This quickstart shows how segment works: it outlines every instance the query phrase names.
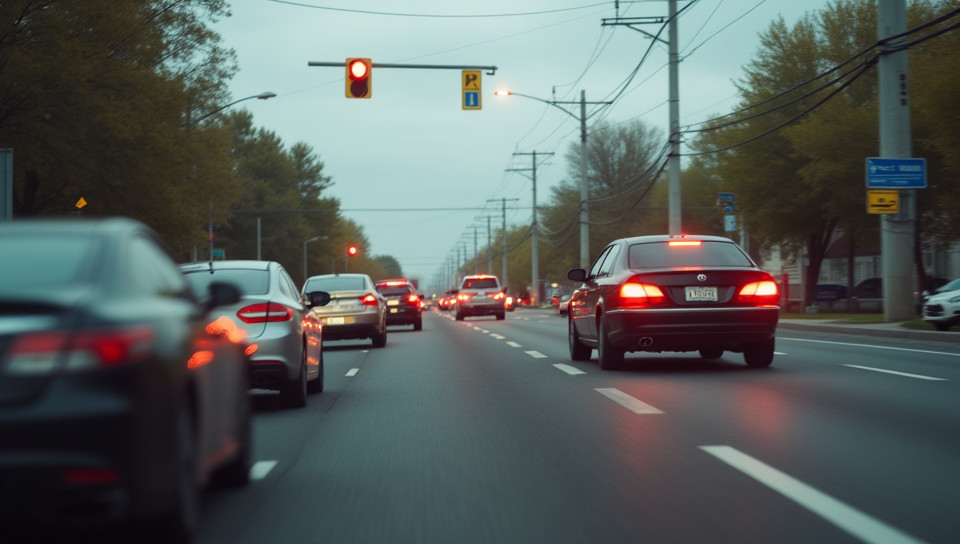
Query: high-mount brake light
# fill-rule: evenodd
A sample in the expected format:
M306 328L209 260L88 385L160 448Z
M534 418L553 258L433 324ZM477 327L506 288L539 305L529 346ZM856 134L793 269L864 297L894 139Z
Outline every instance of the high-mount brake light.
M632 303L648 303L655 304L663 302L665 296L661 290L656 286L645 284L629 282L622 285L620 289L620 299Z
M386 283L385 281L385 285L392 287L408 285L406 281L387 281Z
M242 321L249 324L271 322L282 322L291 320L293 316L293 309L280 304L267 302L250 305L238 310L236 315Z
M702 241L698 240L668 240L668 246L673 247L698 247L702 245Z

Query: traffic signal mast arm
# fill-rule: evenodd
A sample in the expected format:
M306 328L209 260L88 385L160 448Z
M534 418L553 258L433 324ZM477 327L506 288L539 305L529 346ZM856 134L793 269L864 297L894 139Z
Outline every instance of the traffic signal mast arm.
M455 65L440 65L418 64L371 63L371 68L395 68L418 69L443 69L466 70L487 70L487 75L494 75L498 68L495 66ZM339 62L327 62L309 61L307 66L316 67L337 67L342 68L346 65L343 61Z

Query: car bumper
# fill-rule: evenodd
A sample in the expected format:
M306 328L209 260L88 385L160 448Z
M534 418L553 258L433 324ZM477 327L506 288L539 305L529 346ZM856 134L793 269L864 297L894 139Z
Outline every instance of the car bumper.
M402 307L388 307L386 311L386 321L388 325L413 324L421 320L421 313L418 308Z
M498 304L475 304L461 305L457 307L457 311L461 316L467 316L498 315L506 311L503 303Z
M706 347L719 347L725 350L739 351L743 345L769 339L775 336L780 311L778 307L758 308L679 309L661 310L646 309L638 310L610 310L604 316L607 326L607 336L614 346L631 351L691 351Z

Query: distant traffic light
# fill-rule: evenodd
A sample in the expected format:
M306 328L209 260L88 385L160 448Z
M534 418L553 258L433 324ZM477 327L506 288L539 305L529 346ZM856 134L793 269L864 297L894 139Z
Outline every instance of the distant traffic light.
M372 94L372 86L371 82L372 68L371 58L347 58L345 63L346 69L345 94L347 98L370 98Z
M359 249L355 244L351 244L347 246L347 255L351 257L355 256L359 254Z

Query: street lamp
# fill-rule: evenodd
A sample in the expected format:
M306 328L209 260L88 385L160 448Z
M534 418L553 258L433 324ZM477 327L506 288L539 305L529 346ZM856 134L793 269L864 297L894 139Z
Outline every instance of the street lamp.
M312 238L308 239L303 242L303 262L304 282L309 277L308 274L307 248L308 243L327 238L326 236L317 236Z
M265 100L270 98L277 97L276 93L270 92L262 92L262 93L242 98L234 101L205 114L193 122L197 123L213 115L238 103L248 100L254 99Z
M553 106L574 118L580 120L581 136L580 163L580 184L581 200L579 208L580 212L580 267L585 269L589 268L590 261L589 244L588 202L589 193L587 179L587 153L586 108L585 91L581 89L581 97L579 102L560 102L553 100L547 100L532 96L507 90L501 89L494 92L495 96L503 97L513 95L531 99ZM562 106L572 104L580 104L580 113L579 117ZM592 104L608 105L613 102L588 102Z

